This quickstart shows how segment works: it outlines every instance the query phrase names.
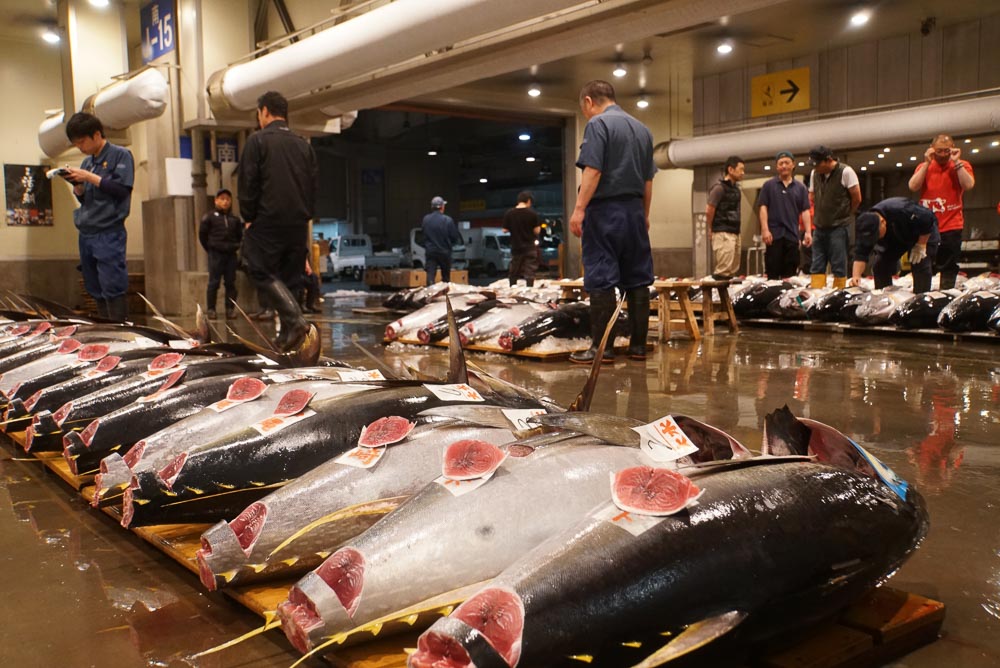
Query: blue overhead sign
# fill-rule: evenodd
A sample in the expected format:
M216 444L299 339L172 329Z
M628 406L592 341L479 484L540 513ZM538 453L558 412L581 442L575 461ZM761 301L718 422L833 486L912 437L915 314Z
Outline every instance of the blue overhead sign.
M142 53L143 63L146 64L175 49L176 41L176 17L174 5L174 0L153 0L140 9L140 23L142 38Z

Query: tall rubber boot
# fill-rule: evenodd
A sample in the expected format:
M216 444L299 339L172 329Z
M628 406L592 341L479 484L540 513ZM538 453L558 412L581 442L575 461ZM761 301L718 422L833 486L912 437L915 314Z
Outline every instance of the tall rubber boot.
M821 288L826 287L827 279L826 274L811 274L811 281L810 288Z
M939 278L939 289L944 290L954 288L957 280L957 273L952 273L950 272L946 273L942 271Z
M127 296L121 295L107 300L108 318L113 321L123 323L127 321L128 317L128 309Z
M630 344L628 348L628 358L641 361L646 359L646 344L648 333L650 306L649 288L642 287L629 290L626 295L628 308L628 314L630 329Z
M95 298L96 310L96 314L98 318L108 319L108 311L107 300L103 299L99 299Z
M847 277L834 277L833 285L834 289L842 289L846 288L847 282Z
M218 288L214 289L207 289L206 296L206 303L207 317L214 320L217 316L216 305Z
M571 354L570 361L579 364L591 364L596 356L598 347L616 306L614 291L596 291L590 293L590 311L592 344L589 349ZM608 340L601 362L603 364L614 362L613 339Z
M259 288L259 293L266 289L267 295L267 301L277 313L280 321L280 331L275 341L276 346L280 351L285 352L293 349L300 344L308 332L309 324L303 317L298 303L295 297L283 282L275 278L263 288Z

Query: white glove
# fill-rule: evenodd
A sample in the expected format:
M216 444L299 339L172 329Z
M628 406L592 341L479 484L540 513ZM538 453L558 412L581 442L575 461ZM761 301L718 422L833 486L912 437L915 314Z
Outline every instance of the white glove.
M911 265L917 264L927 257L926 246L925 244L915 244L909 252L909 261Z

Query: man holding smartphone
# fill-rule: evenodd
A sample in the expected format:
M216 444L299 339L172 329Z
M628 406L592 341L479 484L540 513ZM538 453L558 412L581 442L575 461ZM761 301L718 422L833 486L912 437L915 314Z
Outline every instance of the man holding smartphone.
M59 174L72 184L74 193L81 205L74 213L74 221L79 234L80 269L83 275L85 289L96 300L99 316L122 323L128 318L127 301L128 276L126 264L126 236L125 221L130 212L131 194L134 182L134 161L131 152L106 140L102 123L98 118L88 113L79 112L72 115L66 125L66 134L71 143L86 156L79 168L65 167L66 174Z
M911 191L920 193L920 204L932 210L937 218L941 239L934 268L941 273L939 289L943 290L954 287L959 269L959 261L964 224L963 203L963 192L973 189L975 182L972 166L966 161L961 159L961 149L955 147L952 137L946 134L938 134L925 153L924 160L916 169L908 184Z

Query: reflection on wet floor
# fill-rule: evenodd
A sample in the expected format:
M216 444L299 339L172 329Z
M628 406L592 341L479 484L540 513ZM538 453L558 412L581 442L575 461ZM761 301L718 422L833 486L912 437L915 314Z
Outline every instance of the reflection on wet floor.
M942 639L895 664L910 667L944 666L982 667L1000 664L1000 540L998 525L1000 454L1000 345L745 328L737 337L723 333L694 342L680 338L658 347L644 364L620 358L613 367L605 367L592 410L651 420L670 412L684 414L726 430L751 449L759 449L764 414L786 403L795 413L835 426L863 444L924 493L933 523L926 543L892 580L892 585L943 601L949 606ZM0 638L0 666L81 667L181 666L232 667L289 666L297 657L279 632L265 633L224 652L194 660L184 658L259 627L261 621L223 595L204 593L198 578L87 506L84 501L36 462L16 460L18 453L5 446L0 449L0 556L7 595ZM325 354L361 367L371 362L350 343L352 335L397 371L407 368L443 377L448 362L446 349L381 345L382 331L392 317L354 314L350 308L378 303L359 296L326 300L320 317ZM589 370L562 362L535 362L494 354L470 354L470 359L492 374L568 405L581 389ZM236 323L237 330L250 337L250 327Z

